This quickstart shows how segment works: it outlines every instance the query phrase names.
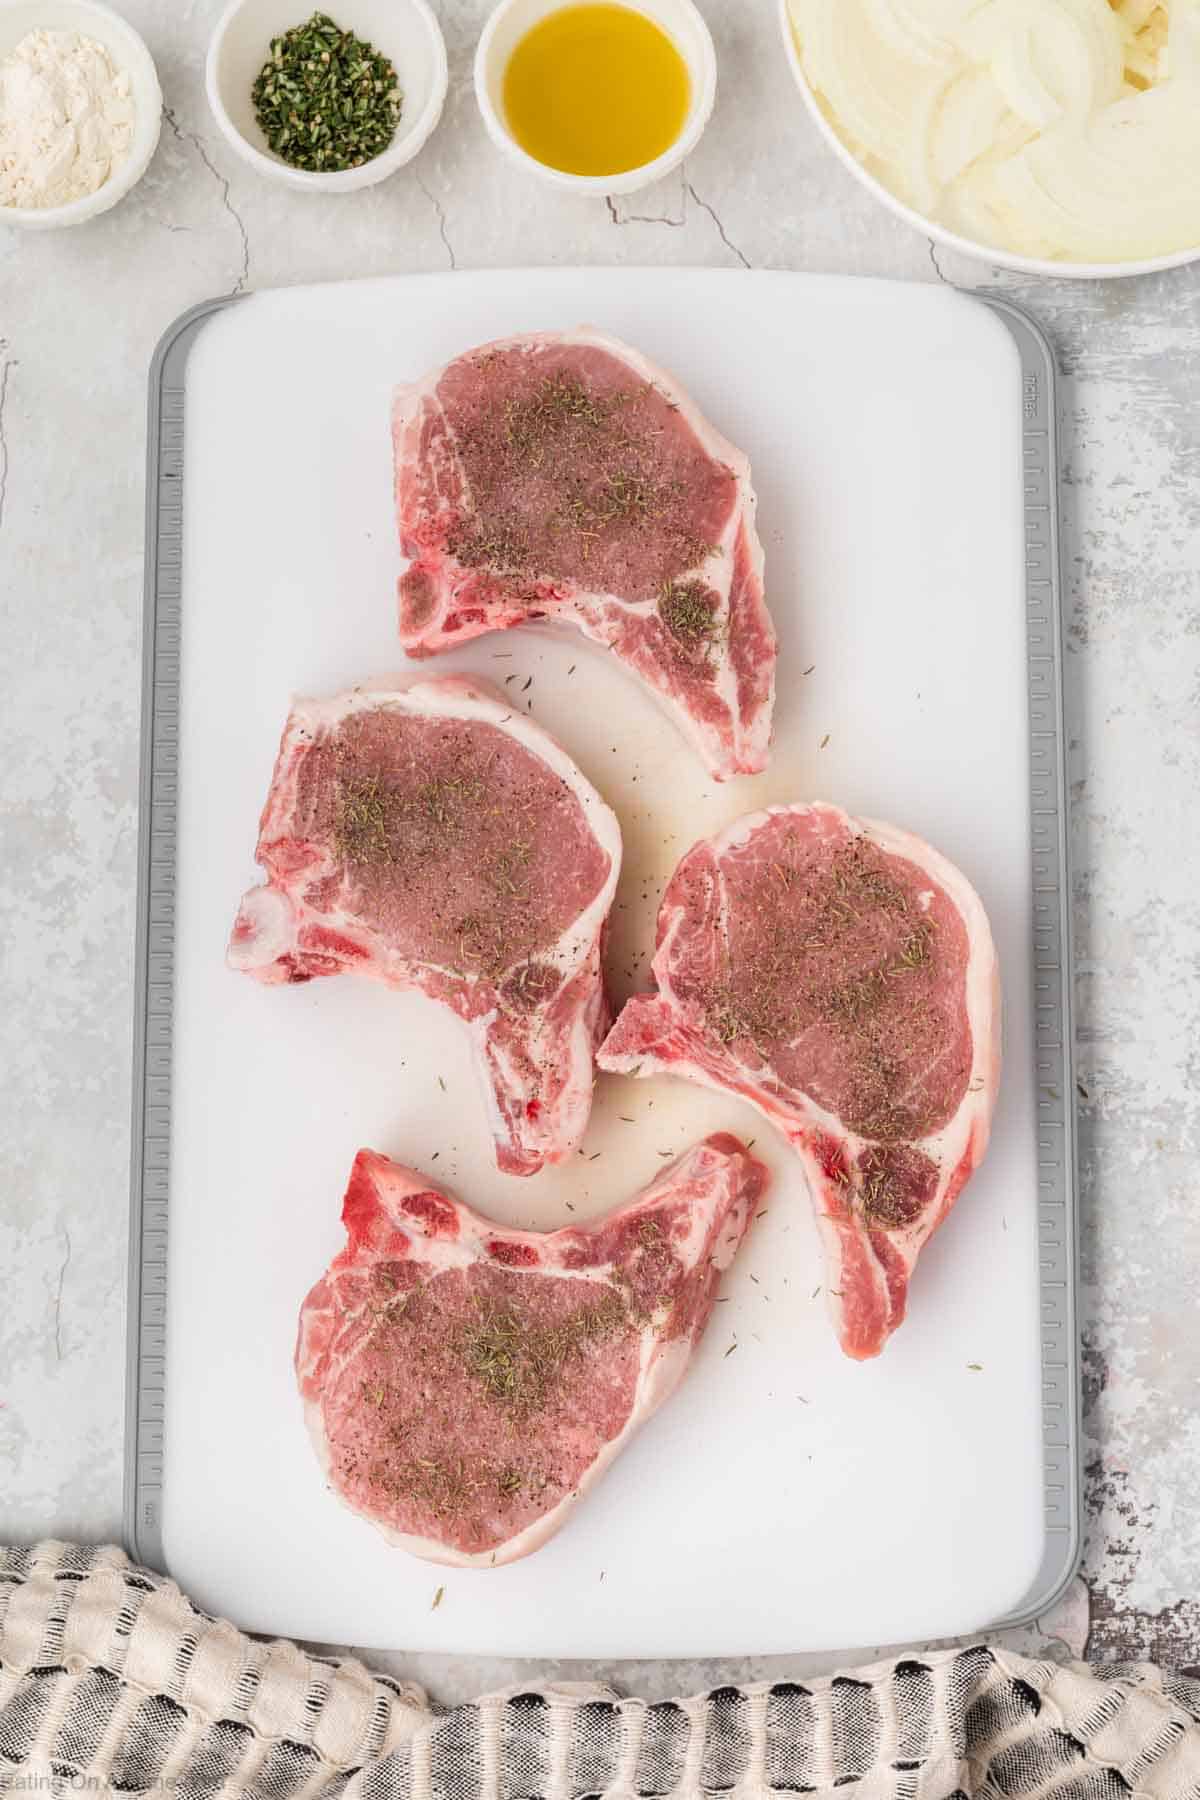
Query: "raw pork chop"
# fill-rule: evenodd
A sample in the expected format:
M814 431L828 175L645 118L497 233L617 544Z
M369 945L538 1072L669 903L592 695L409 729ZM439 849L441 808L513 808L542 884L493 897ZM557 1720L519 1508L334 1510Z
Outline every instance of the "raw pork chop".
M637 352L594 330L523 335L469 352L397 395L394 414L397 507L402 548L412 562L399 583L400 638L410 655L421 656L452 647L475 635L533 620L572 624L613 652L648 684L718 779L762 770L768 758L776 644L762 589L762 550L754 528L756 503L747 460L709 425L678 386Z
M550 736L487 689L456 676L402 687L373 683L330 700L296 700L286 725L261 823L256 855L268 878L242 900L229 947L229 964L267 983L295 983L352 969L401 988L418 988L449 1006L466 1022L483 1065L499 1167L522 1176L567 1156L584 1132L591 1104L594 1051L609 1022L599 954L619 871L622 844L616 817Z
M635 1073L667 1070L747 1098L785 1134L803 1161L827 1254L827 1288L843 1349L856 1359L875 1355L904 1317L909 1279L919 1252L949 1210L986 1149L999 1075L999 989L996 957L983 905L961 874L928 844L894 827L852 819L830 805L793 805L746 816L713 840L699 842L680 862L662 900L653 968L659 992L629 1001L599 1055L601 1068Z
M344 1502L376 1525L390 1542L438 1563L491 1566L513 1561L545 1543L638 1427L674 1391L704 1330L721 1271L732 1261L767 1182L767 1171L730 1135L718 1135L694 1146L632 1202L590 1224L545 1235L496 1227L416 1173L367 1150L356 1158L342 1209L349 1242L303 1303L295 1362L309 1430L330 1483Z

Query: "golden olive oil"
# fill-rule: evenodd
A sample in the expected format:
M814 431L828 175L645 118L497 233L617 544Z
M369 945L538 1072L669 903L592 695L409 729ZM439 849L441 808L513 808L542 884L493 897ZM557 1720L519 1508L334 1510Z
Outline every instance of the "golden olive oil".
M666 152L682 132L691 100L688 67L673 41L654 21L630 7L612 3L570 4L545 16L518 42L504 74L503 103L509 129L525 152L552 168L582 176L609 176L643 166Z

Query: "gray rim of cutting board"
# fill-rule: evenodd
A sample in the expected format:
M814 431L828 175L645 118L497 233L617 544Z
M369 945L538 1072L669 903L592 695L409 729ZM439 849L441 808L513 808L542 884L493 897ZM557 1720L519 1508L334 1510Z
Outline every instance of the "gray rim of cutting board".
M1021 360L1033 896L1035 1056L1038 1098L1038 1182L1045 1556L1026 1602L994 1627L1028 1623L1048 1610L1072 1581L1081 1557L1080 1369L1077 1315L1079 1265L1071 926L1059 503L1060 448L1056 365L1050 341L1032 315L1008 301L983 292L974 295L1003 321L1015 341ZM176 826L179 739L184 451L184 371L192 345L212 316L246 296L224 296L191 307L170 326L155 351L149 378L139 831L133 1058L124 1512L125 1543L135 1560L166 1572L161 1538L173 1005Z

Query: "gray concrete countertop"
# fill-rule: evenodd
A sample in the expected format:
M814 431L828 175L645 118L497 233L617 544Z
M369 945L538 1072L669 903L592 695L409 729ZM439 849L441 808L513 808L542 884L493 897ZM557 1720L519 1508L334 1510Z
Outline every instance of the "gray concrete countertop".
M3 1087L0 1099L0 1535L119 1539L145 378L153 346L169 320L202 297L254 287L431 269L550 263L703 264L844 272L998 287L1030 306L1060 350L1067 397L1066 533L1085 1280L1087 1579L1092 1654L1200 1663L1200 1340L1195 1310L1200 1246L1200 898L1200 266L1146 279L1080 285L1016 279L940 251L886 214L835 164L801 111L768 0L705 0L722 67L713 125L682 173L629 201L580 201L531 185L488 145L470 91L470 59L487 0L439 0L451 61L451 92L442 126L417 162L380 187L350 198L301 197L259 180L228 152L206 110L201 65L220 0L120 0L156 56L167 103L161 146L141 187L112 213L82 228L43 235L0 230L0 591L3 607L0 767ZM390 1661L448 1699L533 1674L512 1665L397 1656ZM657 1694L782 1670L775 1657L754 1664L624 1665L620 1685ZM1079 1654L1087 1627L1081 1588L1044 1632Z

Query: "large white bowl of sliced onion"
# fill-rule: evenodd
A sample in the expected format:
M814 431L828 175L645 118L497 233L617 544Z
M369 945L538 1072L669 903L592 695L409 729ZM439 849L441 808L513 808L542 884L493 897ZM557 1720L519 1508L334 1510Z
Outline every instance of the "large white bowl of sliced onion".
M1148 273L1200 259L1200 0L778 0L786 52L809 112L834 153L888 209L934 240L1005 268L1042 275L1096 278Z

